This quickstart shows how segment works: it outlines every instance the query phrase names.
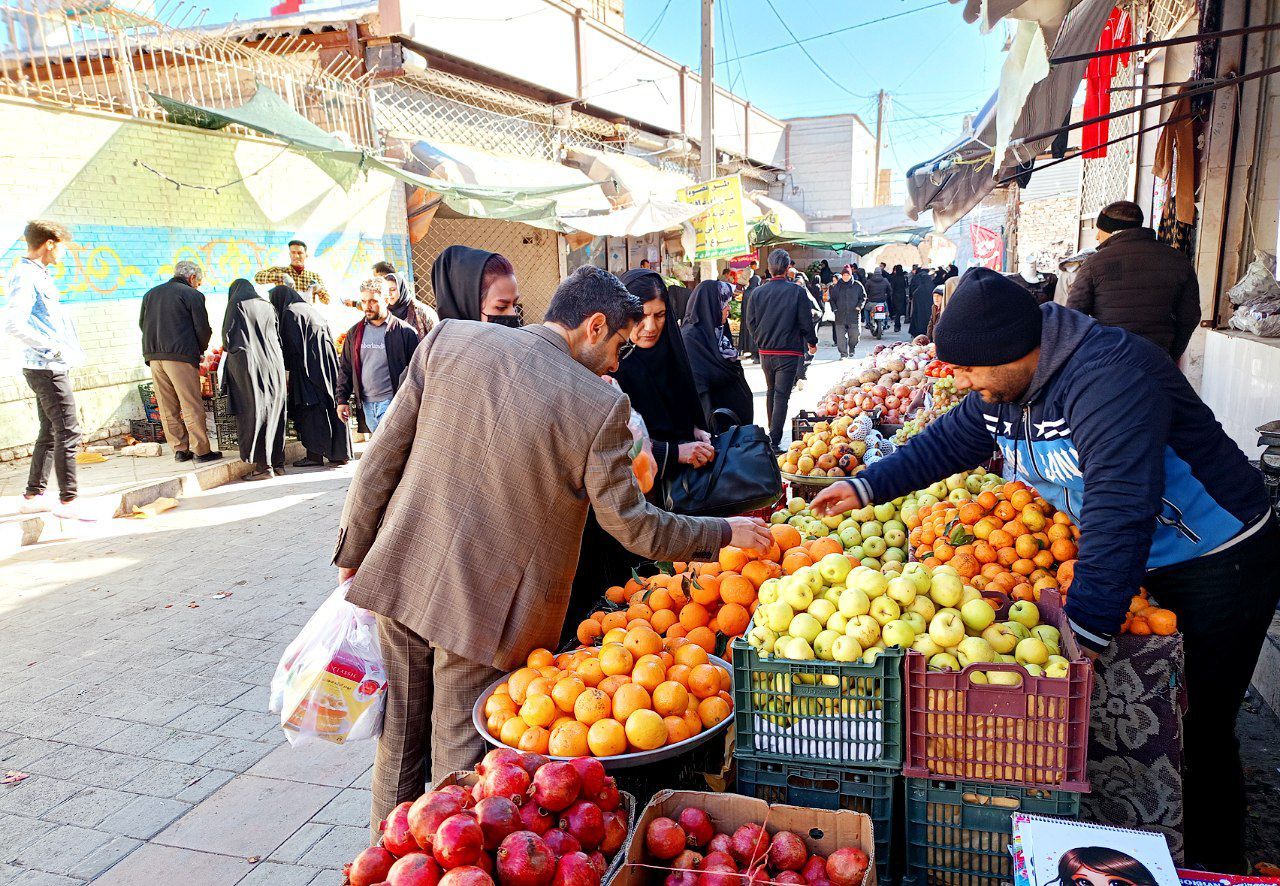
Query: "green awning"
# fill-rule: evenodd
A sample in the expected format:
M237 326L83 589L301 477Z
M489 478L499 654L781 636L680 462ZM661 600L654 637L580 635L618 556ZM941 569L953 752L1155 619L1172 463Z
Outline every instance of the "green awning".
M930 226L893 228L874 234L862 234L854 232L793 232L776 230L765 221L756 224L749 233L753 248L794 245L839 252L846 251L863 255L879 247L890 244L918 245L931 230Z

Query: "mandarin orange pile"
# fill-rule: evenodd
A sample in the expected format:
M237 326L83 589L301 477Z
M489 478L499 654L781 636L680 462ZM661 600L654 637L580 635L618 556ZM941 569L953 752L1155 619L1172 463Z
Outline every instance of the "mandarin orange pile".
M1148 636L1168 636L1177 632L1177 621L1176 614L1170 610L1155 606L1149 598L1146 589L1140 589L1139 594L1133 596L1120 633Z
M526 666L512 673L485 702L484 713L489 734L511 748L559 757L608 756L651 750L682 741L720 724L732 714L731 676L726 669L710 661L707 650L686 638L662 638L650 627L638 625L629 629L620 629L600 647L586 647L558 655L541 648L530 654Z
M962 503L947 501L921 507L916 513L903 516L909 530L908 540L916 559L931 567L944 564L954 567L959 575L978 590L996 590L1017 600L1037 600L1043 588L1054 588L1065 594L1072 580L1080 533L1067 514L1056 510L1030 487L1020 481L1011 481Z

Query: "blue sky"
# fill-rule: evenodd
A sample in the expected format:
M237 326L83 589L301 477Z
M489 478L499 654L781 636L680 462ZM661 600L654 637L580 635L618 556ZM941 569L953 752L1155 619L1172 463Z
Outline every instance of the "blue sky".
M874 129L876 92L882 88L891 94L887 145L881 161L895 171L895 191L906 168L937 153L957 135L964 115L975 111L996 87L1002 58L1002 31L982 36L977 26L964 23L959 6L940 0L717 0L717 80L776 117L855 112ZM695 70L699 67L700 0L626 0L626 32ZM268 15L270 0L211 0L209 22ZM804 45L774 49L792 40L787 27ZM838 29L849 30L810 41L804 39Z

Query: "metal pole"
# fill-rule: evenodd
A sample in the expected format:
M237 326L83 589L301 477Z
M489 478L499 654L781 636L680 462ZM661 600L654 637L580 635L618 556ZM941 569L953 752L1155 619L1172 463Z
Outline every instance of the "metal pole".
M872 205L881 205L879 189L881 161L883 142L884 115L886 99L886 93L882 88L878 93L877 115L875 141L873 179L872 184L873 196Z
M701 177L704 182L716 178L717 170L714 130L714 109L715 95L714 72L714 35L713 0L702 0L701 5L701 146ZM716 279L716 264L714 260L702 261L702 280Z

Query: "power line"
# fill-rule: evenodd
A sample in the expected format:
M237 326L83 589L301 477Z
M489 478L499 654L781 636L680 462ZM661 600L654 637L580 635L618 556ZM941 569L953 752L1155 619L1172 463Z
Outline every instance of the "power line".
M797 38L784 21L784 27L792 38L792 42L777 45L737 56L725 61L738 61L794 46L801 46L805 43L842 33L889 21L931 9L950 5L948 0L941 0L928 5L857 23L803 38ZM772 2L767 1L772 9ZM778 15L775 8L774 13Z
M732 44L733 52L738 53L739 49L733 24L733 16L727 12L728 0L724 0L723 6L726 10L725 16L728 26L729 42ZM745 77L745 71L741 62L738 62L738 73L731 82L731 92L734 86L740 79L742 83L743 95L749 102L750 98Z
M920 70L924 65L943 45L949 41L955 33L967 24L963 21L945 35L919 62L899 83L894 91L898 90Z
M799 47L806 57L826 79L842 91L855 98L861 98L866 96L854 93L830 75L817 61L803 44L803 41L798 40L788 24L775 7L773 0L766 0L766 3L784 29L795 43L787 45L795 45Z

